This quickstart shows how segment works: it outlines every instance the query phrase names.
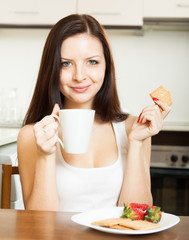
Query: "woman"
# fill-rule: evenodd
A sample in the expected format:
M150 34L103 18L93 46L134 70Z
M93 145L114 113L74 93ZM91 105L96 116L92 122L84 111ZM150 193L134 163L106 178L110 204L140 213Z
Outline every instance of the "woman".
M155 105L146 107L142 110L139 118L126 114L121 111L116 88L114 64L109 44L104 31L99 23L92 17L88 15L79 15L75 14L62 19L54 26L50 32L45 45L36 86L30 106L25 118L24 125L18 136L18 158L24 201L26 209L73 211L84 211L100 207L121 206L125 203L134 202L152 204L152 199L150 187L150 165L151 137L159 132L162 128L163 120L170 110L166 104L157 100ZM58 114L59 108L70 109L95 109L96 113L88 152L84 154L67 154L57 143L56 131L61 138L59 126L51 114ZM161 112L158 105L164 110Z

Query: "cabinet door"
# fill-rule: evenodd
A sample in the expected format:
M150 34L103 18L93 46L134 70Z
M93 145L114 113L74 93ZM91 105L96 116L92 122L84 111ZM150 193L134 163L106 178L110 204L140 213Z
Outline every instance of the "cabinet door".
M144 0L144 18L189 18L189 0Z
M49 25L54 24L60 19L69 14L77 12L76 11L76 2L77 0L66 1L66 0L35 0L0 0L0 24L23 25L30 25L28 24L35 25Z
M95 17L102 25L121 26L142 26L143 23L142 16L143 15L142 10L143 9L142 0L102 0L97 0L93 1L85 0L78 0L78 13L84 13L89 14Z

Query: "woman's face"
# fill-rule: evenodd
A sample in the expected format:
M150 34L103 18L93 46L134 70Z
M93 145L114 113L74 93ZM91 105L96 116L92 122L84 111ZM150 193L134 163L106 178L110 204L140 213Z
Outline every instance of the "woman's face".
M72 36L63 41L61 48L61 58L62 66L60 72L60 89L62 93L65 97L64 108L91 108L95 96L100 89L103 83L104 79L106 66L104 54L102 44L98 39L93 36L85 33Z

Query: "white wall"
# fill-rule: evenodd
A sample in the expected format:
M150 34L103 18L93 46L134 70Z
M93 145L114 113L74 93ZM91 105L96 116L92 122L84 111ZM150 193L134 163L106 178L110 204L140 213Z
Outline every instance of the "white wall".
M125 32L110 32L109 35L112 45L116 63L118 87L121 100L123 106L130 109L135 114L139 114L141 110L144 106L152 103L149 93L160 85L162 85L166 88L171 91L173 100L172 110L166 121L177 123L178 122L183 123L187 122L189 125L189 105L188 107L189 99L189 31L161 30L154 30L148 27L143 36L137 36L125 34Z
M49 31L50 30L38 29L0 29L0 86L6 96L8 96L8 92L10 88L17 88L18 92L18 105L22 110L21 115L23 117L29 104L33 91L36 80L39 67L40 61L45 39ZM7 104L6 100L3 104Z
M184 30L180 31L174 30L154 30L146 27L143 36L138 36L131 32L124 30L106 30L111 43L116 66L118 89L123 108L129 109L134 114L139 115L140 111L146 105L153 104L148 94L161 84L172 92L173 101L172 111L167 120L169 122L178 122L182 123L189 122L189 96L188 92L189 86L189 30ZM14 87L18 88L18 104L22 111L22 116L24 115L30 101L37 75L42 51L49 29L0 29L0 89L3 89L3 92L10 87Z

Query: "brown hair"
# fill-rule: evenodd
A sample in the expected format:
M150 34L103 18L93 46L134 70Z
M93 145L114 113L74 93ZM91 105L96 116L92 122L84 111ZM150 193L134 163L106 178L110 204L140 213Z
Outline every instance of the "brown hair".
M32 99L24 120L24 125L27 124L34 123L40 120L45 116L51 114L53 108L56 102L62 108L64 100L64 95L60 92L59 85L59 77L61 66L61 54L60 56L62 42L69 37L81 33L89 33L99 39L102 44L106 63L105 78L101 88L94 98L93 107L100 116L103 121L122 121L126 119L128 115L122 112L120 108L120 103L118 97L116 85L114 64L109 44L105 33L102 27L98 22L98 21L91 16L87 15L82 15L74 14L66 17L57 22L51 30L47 38L44 48L42 57L37 81Z

